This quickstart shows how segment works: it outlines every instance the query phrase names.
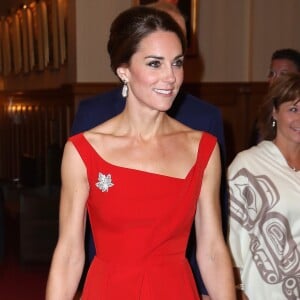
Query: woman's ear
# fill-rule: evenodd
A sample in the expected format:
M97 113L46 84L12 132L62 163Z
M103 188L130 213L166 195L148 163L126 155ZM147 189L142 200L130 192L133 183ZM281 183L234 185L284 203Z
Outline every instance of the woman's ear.
M123 66L119 67L118 67L116 71L117 75L122 82L126 82L126 83L128 82L128 78L127 74L128 70L127 67Z

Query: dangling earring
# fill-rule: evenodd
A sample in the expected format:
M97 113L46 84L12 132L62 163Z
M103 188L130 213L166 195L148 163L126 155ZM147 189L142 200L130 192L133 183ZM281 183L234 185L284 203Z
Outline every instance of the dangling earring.
M123 82L122 95L124 98L127 98L128 94L128 89L127 82L124 80Z
M276 120L274 118L272 121L272 128L275 128L276 124Z

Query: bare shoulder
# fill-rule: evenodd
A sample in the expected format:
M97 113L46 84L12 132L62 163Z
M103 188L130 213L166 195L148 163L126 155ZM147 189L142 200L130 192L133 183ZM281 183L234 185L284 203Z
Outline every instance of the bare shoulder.
M102 141L105 137L107 138L108 136L113 135L114 127L115 127L114 122L114 118L104 122L84 132L84 135L87 140L92 144L98 143Z
M71 157L72 160L75 157L73 156L77 156L78 152L76 149L76 148L74 144L71 140L69 140L65 143L64 148L64 157Z
M193 134L199 133L203 132L202 131L194 129L177 120L172 117L169 117L170 123L173 125L171 125L174 131L180 131L190 133L195 133Z
M198 151L199 145L203 135L203 131L196 130L185 125L175 120L174 124L173 125L173 133L175 134L174 138L175 136L176 143L180 144L182 148L189 152L192 156L196 154Z
M203 131L197 130L190 127L174 119L174 127L175 127L177 132L180 132L185 133L187 138L191 139L191 143L193 140L193 142L198 143L202 137Z
M190 130L188 133L188 139L190 144L195 152L198 152L199 145L201 140L203 136L203 131L201 131L197 130L191 129Z
M82 159L78 149L77 148L71 140L69 140L65 143L63 156L62 163L62 167L66 167L65 166L69 169L74 168L76 168L83 165Z

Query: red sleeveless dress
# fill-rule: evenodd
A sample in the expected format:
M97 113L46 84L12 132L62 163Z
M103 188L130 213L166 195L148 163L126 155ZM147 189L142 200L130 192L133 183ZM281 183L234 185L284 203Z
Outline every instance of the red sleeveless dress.
M189 235L195 214L198 195L200 191L203 173L216 142L216 138L209 134L204 132L199 143L197 159L186 178L182 179L116 166L102 159L81 133L70 138L81 156L86 166L90 189L87 206L97 254L93 260L87 275L82 296L82 300L198 300L199 296L190 267L185 255Z

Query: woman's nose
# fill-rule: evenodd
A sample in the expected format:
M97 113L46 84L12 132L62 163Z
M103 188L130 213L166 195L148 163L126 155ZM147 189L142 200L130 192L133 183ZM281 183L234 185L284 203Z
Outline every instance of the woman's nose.
M166 67L165 71L164 72L164 80L170 82L171 82L171 83L176 81L176 78L175 73L172 67L172 66L170 67Z

